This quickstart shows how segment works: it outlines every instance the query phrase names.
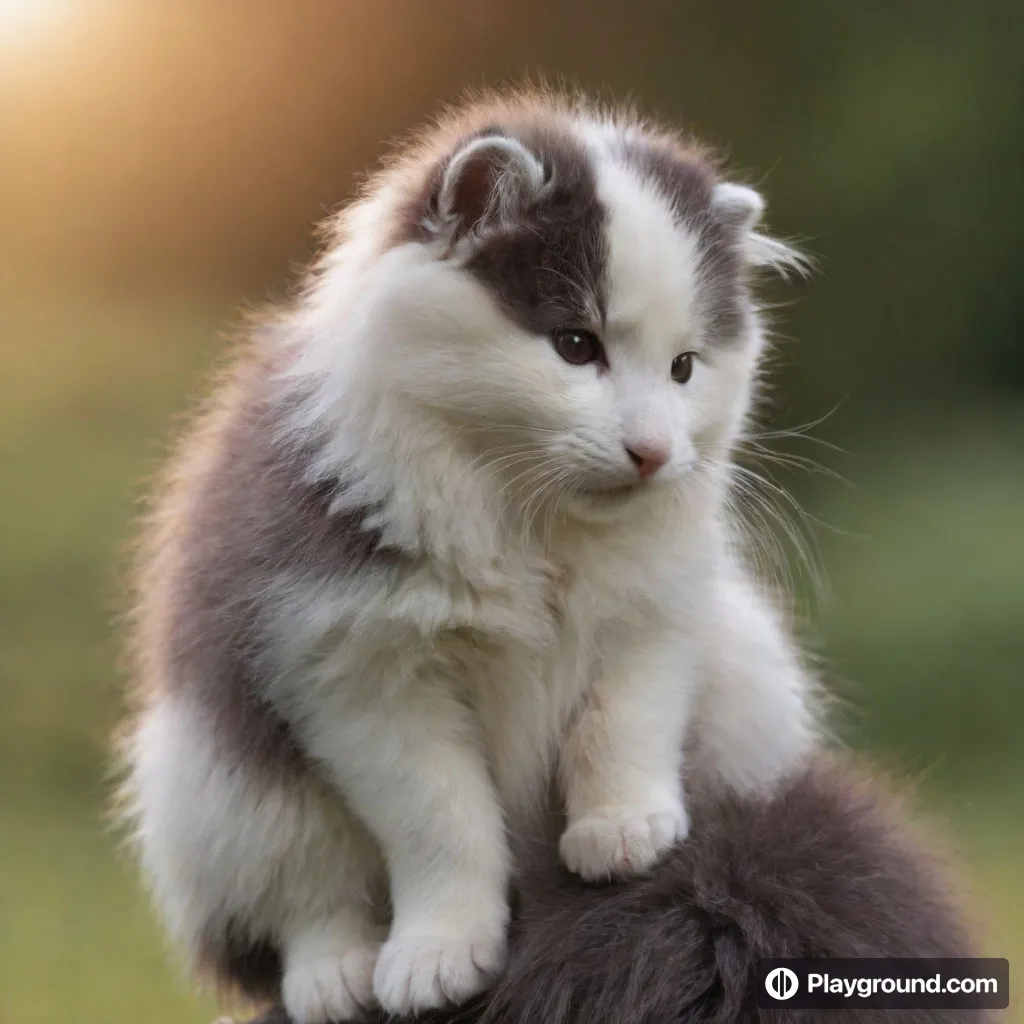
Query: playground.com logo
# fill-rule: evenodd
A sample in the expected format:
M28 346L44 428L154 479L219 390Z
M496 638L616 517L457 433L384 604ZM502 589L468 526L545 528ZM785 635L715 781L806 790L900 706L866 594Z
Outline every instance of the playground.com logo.
M1009 968L1007 959L869 958L831 959L764 959L757 963L757 1000L759 1008L830 1009L1006 1009L1009 1004Z
M767 993L771 998L782 1001L788 1000L799 991L799 980L797 974L789 968L783 967L777 967L765 976L764 986Z

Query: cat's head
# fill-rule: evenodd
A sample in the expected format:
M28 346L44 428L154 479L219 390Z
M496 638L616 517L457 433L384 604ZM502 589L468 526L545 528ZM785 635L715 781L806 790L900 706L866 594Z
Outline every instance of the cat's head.
M449 417L474 440L482 465L519 480L526 491L542 487L593 508L617 505L683 479L705 458L723 458L747 415L763 341L750 284L757 268L801 269L800 254L757 230L764 204L754 189L724 181L702 149L628 118L599 117L572 107L534 100L485 108L450 125L394 173L390 182L393 236L377 277L378 358L386 361L391 386Z

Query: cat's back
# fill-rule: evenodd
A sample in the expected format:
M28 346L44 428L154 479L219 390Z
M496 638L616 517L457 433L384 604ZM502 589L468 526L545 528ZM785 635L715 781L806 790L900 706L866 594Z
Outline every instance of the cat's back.
M286 604L300 595L308 607L318 594L343 592L389 561L378 549L378 534L365 528L361 513L331 510L337 484L321 484L310 474L311 451L289 444L281 425L288 411L287 397L275 388L274 366L255 348L241 353L220 380L181 438L151 501L151 510L142 527L135 576L135 597L129 641L135 686L143 713L168 702L193 706L227 751L261 749L276 761L293 760L296 746L268 698L276 639Z

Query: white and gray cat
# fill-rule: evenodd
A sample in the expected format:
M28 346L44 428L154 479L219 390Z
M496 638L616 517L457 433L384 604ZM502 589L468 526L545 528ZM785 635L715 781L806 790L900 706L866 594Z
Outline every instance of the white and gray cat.
M558 777L568 823L559 847L566 866L590 880L644 871L687 832L683 747L707 779L745 792L768 786L803 762L816 741L812 686L780 617L745 567L727 511L734 449L750 412L764 339L751 286L755 270L800 268L800 254L757 230L763 203L752 189L723 181L704 150L627 115L537 94L488 99L454 113L397 158L339 218L333 242L299 300L254 332L178 452L145 532L136 611L137 710L127 728L125 804L147 877L171 934L221 980L245 983L246 969L268 951L282 962L281 998L297 1024L344 1020L375 1004L399 1014L461 1001L485 987L505 962L512 833Z

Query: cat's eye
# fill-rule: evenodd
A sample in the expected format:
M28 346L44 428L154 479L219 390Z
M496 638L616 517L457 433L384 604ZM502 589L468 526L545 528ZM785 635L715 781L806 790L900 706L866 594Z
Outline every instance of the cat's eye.
M693 372L695 352L685 352L675 357L672 362L671 367L671 374L672 380L683 385L690 380Z
M558 355L567 362L574 365L583 365L595 362L603 363L606 361L603 347L596 335L583 329L570 328L556 331L551 335L551 342Z

